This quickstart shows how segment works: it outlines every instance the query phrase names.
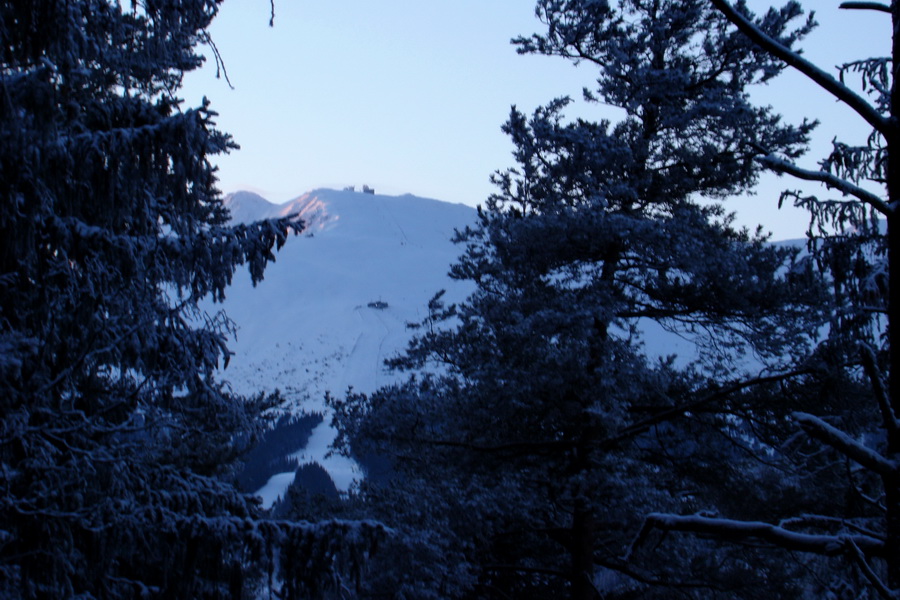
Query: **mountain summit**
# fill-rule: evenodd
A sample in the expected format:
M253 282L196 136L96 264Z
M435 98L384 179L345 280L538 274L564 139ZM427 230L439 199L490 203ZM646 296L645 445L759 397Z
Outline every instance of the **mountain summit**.
M236 338L229 344L235 355L221 375L236 391L247 394L279 389L297 411L322 411L325 391L342 395L349 387L368 393L397 378L384 368L384 360L402 351L412 335L405 324L421 320L426 314L428 300L441 289L447 289L446 302L461 302L472 288L468 284L451 280L446 274L462 249L450 242L454 231L475 223L477 213L472 207L406 195L398 197L323 189L310 192L278 206L251 192L237 192L224 198L236 223L296 214L308 224L303 235L290 238L265 273L265 279L254 288L248 278L237 275L221 306L207 305L210 314L222 308L236 326ZM300 461L320 461L329 471L340 489L346 489L354 475L351 465L339 457L323 458L332 434L325 423L316 429ZM292 474L264 496L279 495L292 479Z

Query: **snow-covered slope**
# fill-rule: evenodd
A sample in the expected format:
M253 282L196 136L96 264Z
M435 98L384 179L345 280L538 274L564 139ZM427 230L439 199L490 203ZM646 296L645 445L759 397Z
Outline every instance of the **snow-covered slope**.
M461 250L450 241L454 230L475 223L476 211L471 207L410 196L393 197L347 191L317 190L278 206L250 192L239 192L226 198L234 220L240 222L297 214L309 225L305 233L290 239L266 271L264 280L253 289L247 275L239 273L222 306L206 306L209 311L223 308L237 326L237 337L230 345L235 354L222 375L236 391L247 394L279 388L298 410L322 410L325 391L342 394L351 386L357 391L371 392L397 377L384 369L383 360L402 351L411 335L405 323L422 320L428 300L438 291L447 288L447 302L461 301L472 288L446 277L449 267ZM318 461L330 471L339 489L346 489L356 474L351 463L336 457L323 457L333 436L325 421L314 432L300 462ZM291 483L292 473L274 477L260 493L268 504Z

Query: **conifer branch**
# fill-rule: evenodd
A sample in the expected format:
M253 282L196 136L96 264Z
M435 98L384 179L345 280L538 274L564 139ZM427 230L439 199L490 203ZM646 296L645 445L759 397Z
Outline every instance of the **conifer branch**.
M733 24L752 41L771 54L785 63L801 72L840 101L844 102L887 139L891 137L896 126L887 118L882 115L861 96L820 68L766 33L740 13L726 0L711 0L712 4Z
M851 196L871 206L881 214L888 215L893 212L893 208L879 196L831 173L821 170L817 171L805 169L772 154L759 157L759 161L774 171L788 174L802 180L819 182L831 189L836 189L846 195Z
M864 370L869 378L873 388L873 392L878 402L884 425L889 434L892 438L900 433L900 424L890 402L886 388L882 379L882 375L876 361L875 353L871 346L867 344L862 344L860 352L862 365Z
M634 423L621 430L615 436L603 441L602 447L606 449L611 448L617 443L634 437L649 430L653 427L667 421L683 417L685 413L694 412L713 402L718 401L755 386L782 382L799 376L808 373L808 369L801 369L769 376L762 376L737 382L709 392L703 395L698 399L688 403L666 408L655 414Z

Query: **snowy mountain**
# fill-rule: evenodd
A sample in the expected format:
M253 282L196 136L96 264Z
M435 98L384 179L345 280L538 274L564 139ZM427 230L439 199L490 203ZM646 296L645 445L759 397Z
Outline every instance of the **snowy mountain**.
M239 272L222 305L206 305L209 313L223 309L238 328L230 347L235 354L221 375L237 392L249 394L278 389L291 401L294 412L322 411L325 391L341 394L349 388L369 393L397 377L384 369L383 360L403 350L412 335L405 324L423 319L428 301L438 290L447 289L446 302L462 301L472 288L447 277L448 268L462 250L450 242L454 229L475 223L476 213L472 207L405 195L397 197L325 189L313 191L278 206L255 194L241 191L225 198L235 223L296 214L308 224L303 235L290 238L266 271L264 280L254 288L248 277ZM326 419L314 431L305 449L297 448L298 463L319 462L329 471L339 489L346 489L358 474L353 464L341 457L324 457L333 436ZM294 477L293 471L274 476L259 493L267 506L283 493Z

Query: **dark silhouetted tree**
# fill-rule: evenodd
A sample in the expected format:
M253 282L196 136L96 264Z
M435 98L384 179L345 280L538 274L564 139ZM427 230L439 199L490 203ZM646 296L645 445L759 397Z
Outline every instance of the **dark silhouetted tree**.
M797 555L832 557L829 571L820 574L832 593L857 598L900 598L900 382L895 365L900 345L897 327L892 323L900 290L900 273L890 267L900 258L898 207L900 200L900 130L897 78L893 77L900 54L900 5L874 2L843 2L840 8L878 11L891 19L895 33L889 56L855 59L837 68L836 76L810 62L749 19L744 3L711 0L711 4L749 41L784 66L795 69L857 113L861 127L872 128L866 144L857 147L834 139L832 152L814 168L802 167L794 158L764 144L757 144L758 163L776 172L822 185L830 191L827 198L787 190L782 196L811 211L810 250L831 284L832 302L827 337L805 361L812 372L799 383L806 386L807 405L794 406L793 426L805 434L795 441L793 453L805 474L805 490L815 501L800 511L768 515L756 522L723 518L736 515L655 514L648 517L644 534L650 535L653 530L680 531L793 551ZM830 471L835 484L821 488L812 484L820 474Z
M759 146L796 158L803 152L812 124L786 125L769 109L751 105L747 89L778 74L785 66L729 27L729 22L705 0L539 1L536 10L548 33L515 40L520 52L561 56L597 69L596 87L584 93L589 100L618 109L618 122L565 121L566 99L557 100L527 116L514 108L505 129L514 143L516 167L494 177L499 190L480 212L480 225L458 235L466 250L451 275L475 282L477 291L459 307L444 307L436 297L417 338L393 366L414 371L437 370L375 393L333 401L343 446L360 455L380 455L390 461L393 478L363 485L360 498L377 515L406 536L426 561L395 574L399 583L415 589L409 575L419 568L421 587L434 597L597 598L690 596L797 597L795 565L759 557L753 548L732 549L704 541L639 563L622 561L647 511L691 511L722 504L750 515L758 503L774 502L770 472L759 467L770 446L743 444L745 430L777 428L788 410L756 390L778 386L795 376L795 358L808 354L822 293L811 265L790 248L768 245L760 235L736 229L716 201L751 189L763 167L757 159ZM698 360L648 357L641 343L647 330L685 337L699 348ZM788 28L801 11L791 4L756 19L757 26L789 47L812 26ZM724 482L743 481L739 493L722 492Z
M348 522L316 526L259 520L256 503L231 485L241 444L260 428L259 412L269 400L237 398L215 379L215 368L228 360L228 319L197 310L201 298L221 299L237 268L246 264L254 283L290 233L302 227L288 219L229 228L209 157L236 147L228 136L215 130L208 104L185 111L176 95L184 73L202 64L195 48L208 39L206 31L220 4L213 0L150 0L138 2L74 1L4 1L0 9L0 442L0 594L5 598L241 598L279 580L309 589L332 576L344 549L356 546L339 532L377 530ZM279 545L299 548L294 555L315 558L302 569L273 560Z

